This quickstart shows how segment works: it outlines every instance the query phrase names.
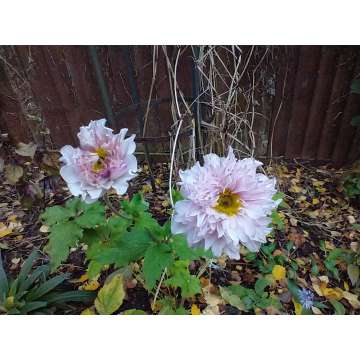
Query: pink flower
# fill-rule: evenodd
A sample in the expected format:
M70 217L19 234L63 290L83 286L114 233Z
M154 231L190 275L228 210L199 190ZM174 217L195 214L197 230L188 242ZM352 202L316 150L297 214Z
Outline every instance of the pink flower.
M256 173L257 168L262 163L250 158L240 160L236 159L230 146L227 158L211 154L204 156L204 167L197 163L190 170L180 171L181 185L181 193L185 199L176 203L171 226L173 234L185 234L190 246L201 246L211 250L216 257L225 254L234 259L239 259L240 244L244 245L251 251L258 251L262 243L266 243L266 237L271 230L269 226L271 222L270 214L277 206L280 201L271 200L275 192L275 179L271 179L260 173Z
M125 139L127 129L122 129L119 134L113 134L113 130L105 126L106 119L101 119L96 121L91 121L88 126L82 126L78 135L80 142L80 148L74 148L69 145L64 146L60 151L63 156L59 159L65 163L60 170L61 175L67 183L71 193L76 196L80 195L85 202L90 203L95 201L109 189L114 188L120 196L124 194L128 187L128 181L136 176L137 168L137 162L136 158L133 154L137 145L134 143L135 134Z

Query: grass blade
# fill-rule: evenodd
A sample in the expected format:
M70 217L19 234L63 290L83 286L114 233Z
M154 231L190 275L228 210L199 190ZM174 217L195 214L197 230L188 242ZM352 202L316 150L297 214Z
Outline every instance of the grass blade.
M36 300L40 298L44 295L48 293L52 290L54 289L68 278L68 274L62 274L54 277L42 284L34 290L30 291L26 297L27 302L28 301L32 301Z
M2 259L1 254L1 250L0 252L0 303L3 303L5 300L8 290L9 285L8 282L7 276L3 267Z

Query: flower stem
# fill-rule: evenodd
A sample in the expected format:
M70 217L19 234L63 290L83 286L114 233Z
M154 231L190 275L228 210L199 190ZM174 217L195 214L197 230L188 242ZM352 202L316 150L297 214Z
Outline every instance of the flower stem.
M127 220L132 220L131 218L127 216L123 213L117 210L111 203L108 193L105 193L103 198L106 204L109 208L114 214L119 216Z

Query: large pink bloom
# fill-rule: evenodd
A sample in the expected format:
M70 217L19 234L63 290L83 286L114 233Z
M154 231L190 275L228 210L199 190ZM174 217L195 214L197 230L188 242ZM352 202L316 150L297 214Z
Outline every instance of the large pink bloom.
M88 126L82 126L78 135L81 147L75 148L69 145L64 146L60 151L63 156L59 159L64 162L64 166L60 170L61 175L67 183L71 193L76 196L80 195L84 201L90 203L95 201L109 189L114 188L120 196L126 192L128 185L128 181L136 176L137 168L137 162L136 158L133 154L136 147L134 140L135 134L125 139L127 129L122 129L119 134L113 134L113 130L105 126L106 119L101 119L96 121L91 121Z
M271 230L269 226L271 222L270 214L277 206L279 202L271 199L276 192L275 187L275 179L271 179L260 173L256 173L256 168L262 164L251 158L240 160L235 159L231 146L227 157L220 157L214 154L204 156L204 167L197 163L190 170L180 171L181 185L181 193L185 199L176 203L171 225L173 234L185 234L190 246L201 246L211 250L215 256L226 254L235 259L239 259L240 244L244 245L251 251L258 251L262 243L266 243L266 237Z

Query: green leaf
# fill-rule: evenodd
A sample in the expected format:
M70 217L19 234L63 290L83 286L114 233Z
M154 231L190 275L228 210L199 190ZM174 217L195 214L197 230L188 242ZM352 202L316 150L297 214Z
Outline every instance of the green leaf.
M67 259L69 253L70 247L74 247L81 238L83 233L83 231L78 225L73 222L64 222L66 223L56 224L51 227L51 233L49 237L49 243L46 245L45 250L50 256L51 260L51 267L54 271L61 263Z
M176 204L176 202L184 199L184 198L180 192L181 191L179 191L174 188L173 187L171 191L172 195L173 203Z
M49 304L45 301L35 301L33 302L29 302L20 308L20 314L27 314L35 310L46 307Z
M273 301L269 298L261 298L257 300L255 306L256 306L262 309L266 309L267 307L271 306L272 302Z
M68 274L62 274L54 277L48 280L29 292L26 297L27 302L28 301L34 301L39 299L44 295L48 293L54 289L59 285L65 281L69 276Z
M50 272L50 267L47 265L44 265L37 267L24 281L20 283L18 291L20 293L27 291L35 282L36 280L41 279L40 281L45 281L48 276Z
M104 206L100 203L96 202L92 204L84 204L83 207L83 214L76 218L75 221L80 227L85 228L93 228L105 222L105 210Z
M356 223L354 224L352 224L352 228L356 230L360 230L360 224Z
M297 303L300 303L300 300L299 295L300 289L293 281L288 279L287 282L287 287L289 291L290 292Z
M184 236L182 235L175 235L177 236L173 236L173 241L171 244L172 248L176 255L180 260L195 260L201 258L199 257L212 258L213 256L211 250L206 250L202 248L190 248Z
M272 256L272 252L274 251L276 247L276 243L275 242L268 245L265 245L261 246L261 251L266 255L269 257Z
M253 252L248 252L244 257L244 259L248 262L254 261L257 257L257 253Z
M144 262L143 271L144 276L147 287L151 290L155 285L157 280L159 280L162 273L165 268L170 264L173 259L170 246L167 244L161 243L151 245L146 251L144 258Z
M7 293L9 289L9 286L7 276L3 267L1 252L0 250L0 304L4 302L6 298Z
M38 251L36 250L34 250L29 256L23 264L19 274L18 277L18 286L20 287L24 286L22 285L28 276L30 271L32 267L34 262L38 259L40 255Z
M231 286L227 288L234 294L242 298L248 295L251 289L246 288L240 285L231 285Z
M95 278L101 271L104 265L102 263L95 261L97 260L91 260L88 266L87 273L89 279L91 280Z
M66 203L66 208L71 212L72 216L75 216L82 207L84 205L86 205L86 203L82 201L80 197L72 197L74 198L70 198Z
M272 221L272 225L273 223L274 227L280 231L284 231L285 229L285 225L284 221L280 216L278 212L274 210L271 214Z
M262 295L264 293L264 289L272 283L268 280L264 278L260 278L262 279L258 279L255 284L255 291L258 295Z
M131 222L127 219L122 218L118 216L113 216L108 219L107 226L106 226L109 233L108 236L113 240L115 240L125 233Z
M165 284L175 287L179 287L181 290L181 296L184 298L190 297L196 294L201 293L201 287L199 279L195 276L191 275L188 269L189 262L184 260L179 260L174 262L173 266L169 269L171 277L166 280Z
M126 315L147 315L147 313L145 311L136 309L130 309L125 311L121 314Z
M71 302L79 302L86 303L94 301L96 294L94 291L87 291L71 290L73 291L57 292L52 292L47 295L46 295L41 298L45 300L50 304L57 304Z
M353 117L351 121L351 125L356 126L360 126L360 115Z
M349 264L347 267L347 271L349 278L350 279L353 286L355 286L359 278L359 266L353 264Z
M43 213L41 217L43 221L45 221L46 224L51 226L52 225L66 221L75 214L70 209L60 206L54 206L46 209L44 213Z
M240 297L232 292L230 288L222 287L220 287L220 292L221 296L224 300L226 302L233 306L242 311L246 311L246 309Z
M327 305L323 303L318 301L314 301L313 303L313 307L314 306L320 309L327 309L328 307Z
M335 314L338 315L345 315L345 308L339 301L335 300L329 300L329 301L334 308L335 310Z
M95 300L95 307L99 314L104 315L108 315L112 314L119 309L123 302L125 296L125 292L123 282L123 278L121 274L117 274L114 276L112 276L110 280L105 282L104 286L99 290L97 297Z
M319 269L314 259L312 257L311 260L312 265L311 270L311 274L315 276L319 274Z
M358 94L360 94L360 80L356 79L352 81L351 86L351 92Z
M285 202L284 197L285 199L285 194L282 192L277 192L272 198L272 200L276 201L277 200L283 200L279 203L279 207L282 208L290 208L290 206Z
M179 307L176 309L175 308L174 315L190 315L190 311L185 309L185 308L181 306Z
M121 200L121 205L125 212L130 215L137 216L139 213L147 211L149 207L149 205L144 199L143 195L139 192L134 195L130 201L126 200Z
M108 243L96 243L90 246L87 252L87 259L94 260L99 264L105 265L114 264L118 267L126 266L131 262L139 260L145 253L151 242L150 234L147 230L140 228L133 228L130 232L126 232L115 241Z
M154 228L156 229L160 227L156 220L152 218L150 214L147 212L149 205L144 199L142 194L138 191L132 198L130 202L125 200L121 201L121 205L125 212L133 217L136 227L140 228L146 228L150 230Z

